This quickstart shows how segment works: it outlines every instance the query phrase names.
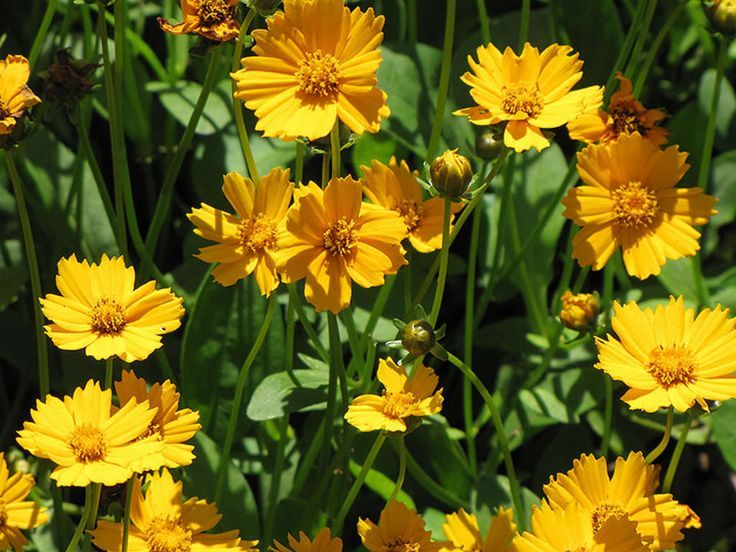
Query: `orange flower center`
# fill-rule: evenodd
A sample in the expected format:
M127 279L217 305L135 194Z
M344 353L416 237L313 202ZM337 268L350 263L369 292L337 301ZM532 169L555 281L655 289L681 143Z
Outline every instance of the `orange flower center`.
M613 205L613 212L615 219L615 223L627 227L648 227L653 222L658 211L658 204L655 194L640 182L636 181L632 181L622 185L611 191L611 197Z
M98 334L119 334L126 325L126 321L124 309L116 300L109 298L100 298L92 308L90 312L92 331Z
M536 83L532 84L523 82L511 84L504 86L502 91L504 95L502 102L502 108L504 112L510 115L515 115L520 112L524 113L530 118L536 117L541 112L543 105L543 100Z
M178 518L172 519L160 516L156 516L151 521L145 533L145 537L148 545L149 552L190 552L192 544L192 532L184 528L181 522Z
M242 245L254 252L258 252L265 249L272 250L276 249L277 237L277 228L272 218L260 213L254 218L243 220L239 229L239 238Z
M695 360L691 351L685 347L674 346L666 349L656 348L649 353L649 361L646 367L647 371L653 376L662 387L667 388L680 384L692 383L694 379L693 376L695 369Z
M403 199L396 205L395 209L402 217L407 228L408 232L412 232L418 227L422 220L423 216L423 206L412 200Z
M232 13L232 8L226 0L201 0L197 12L201 21L208 25L213 25L229 19Z
M627 516L627 512L620 507L619 505L605 502L603 502L596 507L591 514L593 531L596 532L603 526L608 519L612 517L617 519L622 517Z
M421 550L421 546L419 543L407 541L400 537L396 537L387 544L385 544L380 548L380 552L418 552Z
M107 447L105 436L98 427L87 425L82 425L75 428L69 441L69 445L73 452L77 461L85 464L103 459L106 455Z
M410 413L417 401L413 393L409 392L384 392L384 404L383 411L386 416L396 419L405 417Z
M632 105L624 103L616 106L611 110L612 122L612 127L616 136L623 134L631 134L638 131L642 136L646 136L650 128L642 120L638 109Z
M325 54L319 49L314 52L310 52L306 54L306 58L300 61L295 75L299 84L299 91L309 96L325 99L335 100L339 93L340 85L340 76L337 58L330 54Z
M335 256L345 257L349 255L357 242L357 233L355 229L355 221L342 216L337 221L330 225L323 235L323 241L325 249L330 253Z

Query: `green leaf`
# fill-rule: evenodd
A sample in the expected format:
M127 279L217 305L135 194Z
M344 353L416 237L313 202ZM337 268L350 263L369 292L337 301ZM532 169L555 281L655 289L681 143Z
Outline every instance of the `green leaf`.
M669 143L679 145L680 151L688 152L687 162L692 166L686 173L681 182L680 186L694 186L697 182L705 135L706 126L705 121L706 117L696 102L690 102L677 112L672 118L667 127L670 132Z
M27 269L21 265L16 266L4 266L0 267L0 311L4 310L9 305L16 301L18 295L23 289L28 279Z
M730 400L725 402L717 409L710 414L710 419L716 443L726 460L732 469L736 470L736 401Z
M730 82L726 76L724 76L721 85L717 108L716 129L718 138L723 139L727 137L736 111L736 96ZM704 115L710 113L712 98L714 90L716 74L716 68L706 69L701 78L698 93L698 103L700 110ZM701 125L706 126L707 117L703 116Z
M365 480L365 486L372 491L377 494L386 501L390 498L396 482L379 471L375 469L370 469ZM402 489L395 499L413 510L417 508L412 498ZM351 459L349 465L350 471L356 478L362 467L361 465Z
M718 243L718 229L732 222L736 217L736 150L731 150L719 155L713 160L710 185L711 194L719 199L714 208L719 212L711 218L709 224L699 230L704 234L703 242L703 249L709 253L715 250Z
M657 277L670 294L677 296L682 295L689 298L697 297L697 290L693 274L693 257L687 257L676 260L668 260L662 267L662 271Z
M158 94L159 100L167 112L183 126L187 126L202 89L200 84L189 81L178 81L174 84L155 81L146 84L146 91ZM195 130L196 134L203 135L211 135L222 130L230 123L232 118L230 96L230 86L229 79L221 81L209 94L203 111Z
M285 414L300 411L319 410L325 408L327 397L327 389L329 377L329 372L322 370L295 370L290 374L284 371L270 375L263 379L254 391L246 412L248 417L254 421L262 421L281 417Z

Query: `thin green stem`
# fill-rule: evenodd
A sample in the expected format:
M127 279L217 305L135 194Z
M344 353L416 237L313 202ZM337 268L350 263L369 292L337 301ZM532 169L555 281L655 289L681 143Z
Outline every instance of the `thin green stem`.
M325 152L322 157L321 182L321 187L324 189L327 185L329 181L330 158L329 153Z
M611 88L618 70L623 69L624 63L628 57L637 35L645 9L646 0L640 0L632 19L632 23L626 36L624 43L619 51L618 55L605 86L605 100L612 94Z
M114 369L114 357L112 356L105 360L105 372L104 389L110 389L112 388Z
M396 482L393 490L387 502L387 504L396 499L404 484L406 473L406 449L403 434L397 440L398 444L397 445L399 461L399 470Z
M405 450L408 472L420 486L435 498L453 509L463 508L468 511L472 510L472 506L466 501L455 495L436 482L435 479L424 471L408 450Z
M291 492L292 496L298 496L306 481L311 469L314 464L320 449L320 445L324 431L324 424L320 424L316 434L307 439L310 443L306 454L302 457L293 483Z
M87 523L87 530L90 531L94 529L96 525L101 496L101 492L102 486L100 483L95 483L91 485L92 489L92 505ZM85 544L89 547L89 541Z
M339 123L339 119L337 119L330 133L330 146L331 156L332 178L336 178L340 177L341 172L340 161L340 157L341 153L340 148Z
M445 107L449 88L450 72L454 39L456 8L456 0L447 0L447 5L442 58L436 108L426 155L425 159L428 163L434 158L438 150L445 112Z
M288 284L287 289L290 299L293 303L300 324L306 332L309 339L315 349L324 361L329 361L329 353L320 340L318 335L308 318L295 284Z
M716 131L716 126L718 118L718 108L727 59L728 46L731 42L721 37L718 50L716 66L716 76L710 104L709 115L707 123L706 130L697 182L699 187L704 191L708 191L708 187L710 172L710 166L712 157Z
M245 124L242 101L234 96L237 89L236 81L232 79L233 105L233 113L244 159L249 176L256 182L260 180ZM231 67L232 72L236 72L239 68L242 55L243 41L256 15L255 10L251 8L248 12L242 23L239 36L235 43L232 60Z
M124 76L126 55L126 47L127 41L125 36L127 9L127 2L119 1L113 4L114 26L114 40L115 62L113 66L113 74L114 92L113 97L114 107L109 105L109 109L114 109L115 113L117 140L119 150L115 151L113 155L118 157L118 164L125 167L123 178L115 180L114 194L115 194L116 215L118 226L118 235L123 237L123 244L126 234L126 222L123 189L131 186L128 168L127 152L125 146L125 129L123 111L123 87L126 81Z
M691 412L682 428L676 446L665 474L663 485L663 493L670 493L672 486L683 451L686 443L687 437L693 421L694 417Z
M122 541L121 548L121 552L127 552L128 548L129 532L131 515L132 495L136 476L134 474L128 481L126 487L126 493L124 509Z
M34 39L29 56L29 63L31 68L35 68L37 62L52 22L56 9L58 0L48 0L46 6L45 12Z
M432 309L429 318L429 323L434 327L438 318L443 298L446 281L449 257L450 239L450 223L452 200L445 196L444 201L443 230L443 236L442 247L440 251L440 266Z
M645 461L649 465L656 460L665 450L669 442L671 434L672 422L673 422L674 410L671 405L667 413L666 426L662 438L657 446L646 456Z
M31 283L32 305L34 315L40 396L43 400L50 391L48 356L46 339L43 328L44 320L39 301L41 297L41 286L40 273L33 235L23 189L23 185L10 149L5 149L5 158L16 202L26 258Z
M417 24L417 0L407 0L407 21L408 19L407 31L408 39L409 43L414 44L418 41Z
M276 456L269 491L266 521L263 536L263 542L270 542L274 527L279 494L285 459L285 451L287 442L288 422L288 415L284 415L279 422L279 437L276 443Z
M613 399L613 388L612 379L606 375L605 378L605 400L604 425L601 448L601 454L603 457L607 457L610 446L611 433L612 427Z
M481 33L481 38L484 45L488 45L491 41L491 37L490 28L489 18L486 5L485 0L476 0L477 7Z
M87 485L85 493L85 506L78 524L72 537L66 548L66 552L77 552L78 548L78 544L82 536L87 525L87 521L90 515L93 501L93 486Z
M531 0L522 0L522 6L521 11L519 35L518 44L518 49L520 53L524 45L528 38L528 32L529 28L530 16Z
M304 160L305 150L305 146L302 142L297 140L296 143L295 171L294 176L294 181L296 184L300 184L303 178Z
M347 410L347 404L349 399L346 375L340 335L337 320L337 316L332 313L328 313L328 328L331 360L330 361L330 370L336 370L339 382L343 409L343 412Z
M385 276L384 284L380 287L378 295L375 300L368 321L365 326L364 331L364 347L372 338L373 332L383 312L397 278L396 274ZM408 270L408 266L404 268Z
M215 487L214 502L219 503L222 496L227 478L227 474L230 462L230 457L241 406L250 368L255 360L267 336L277 302L277 293L271 293L263 322L249 353L241 367L237 380L231 413L228 424L224 443L220 458L220 463Z
M649 36L649 30L656 7L657 3L657 0L647 0L646 10L638 30L638 36L626 68L624 74L629 75L633 74L639 63L639 58L645 43Z

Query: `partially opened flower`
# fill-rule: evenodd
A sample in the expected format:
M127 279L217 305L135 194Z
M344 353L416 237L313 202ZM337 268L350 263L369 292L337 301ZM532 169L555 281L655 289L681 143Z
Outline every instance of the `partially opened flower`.
M30 63L23 55L9 55L0 61L0 136L10 134L14 129L19 121L29 108L41 102L27 85L30 75Z
M288 547L282 544L278 541L274 541L275 546L269 549L274 552L342 552L343 546L342 539L338 537L331 538L331 533L329 528L325 527L320 529L313 541L303 532L299 532L299 540L295 539L291 534L288 534Z
M571 55L572 47L552 44L541 52L529 43L525 43L521 55L517 55L509 46L502 53L492 44L477 48L478 63L469 55L468 62L472 72L466 72L460 79L471 87L470 94L478 105L458 110L453 114L467 116L471 123L478 125L494 125L505 122L504 144L518 152L534 148L541 150L550 145L549 139L541 130L562 126L584 113L596 110L602 101L602 87L592 86L573 91L572 89L582 77L582 63L577 53Z
M181 0L181 8L183 19L181 23L173 25L161 17L158 18L159 26L166 32L174 34L196 34L216 42L225 42L238 37L240 30L240 24L235 17L235 11L239 0Z
M500 507L496 516L492 517L490 527L485 539L480 531L477 519L474 514L469 514L462 508L456 512L445 516L446 522L442 526L444 534L454 546L453 550L464 552L509 552L516 530L516 525L513 521L513 511Z
M425 521L416 511L395 500L390 501L381 513L378 525L369 519L359 518L357 525L359 535L364 547L371 552L384 552L388 550L410 550L414 552L437 552L450 543L432 541L431 532L425 529Z
M236 173L225 174L222 191L237 214L231 214L202 203L200 208L193 209L187 216L195 226L195 234L219 244L201 248L197 257L206 262L219 263L212 273L216 281L225 286L233 285L239 280L253 273L262 295L268 295L277 288L279 281L275 266L275 252L277 245L277 235L283 224L293 191L293 186L289 179L289 170L275 168L262 178L257 188L251 180Z
M658 305L655 311L649 308L642 309L633 301L622 306L615 301L612 327L618 338L608 335L606 339L595 338L598 349L598 362L595 367L609 374L613 379L621 381L630 388L622 398L631 408L651 412L670 406L681 412L688 410L695 402L708 411L707 400L725 400L736 397L736 331L734 319L729 318L729 310L718 305L715 309L704 309L696 317L694 309L685 308L682 296L677 299L670 297L669 305Z
M194 447L186 442L194 436L201 427L198 422L200 413L187 408L179 410L179 395L174 384L167 380L163 384L155 383L148 389L145 379L137 377L133 370L123 370L120 381L115 382L115 388L121 407L132 400L140 403L148 400L150 408L156 408L156 414L141 437L153 436L164 446L161 451L151 457L137 459L132 466L135 471L154 469L162 467L175 468L190 465L195 457L192 451Z
M406 228L403 221L396 212L362 201L362 184L349 177L331 179L324 191L312 182L295 190L296 200L287 213L285 229L279 234L276 253L277 268L284 282L292 283L306 277L305 297L319 311L328 310L336 314L350 304L353 281L365 288L382 285L386 274L395 274L401 265L406 264L403 248L400 244L406 235Z
M162 346L161 335L178 329L183 315L182 299L175 296L168 288L157 290L155 281L150 281L135 289L135 270L131 267L126 267L123 257L108 258L104 253L100 263L90 265L86 260L78 262L75 255L59 261L56 283L61 295L49 294L40 299L43 313L53 323L44 327L55 346L65 350L85 349L86 354L98 360L116 356L127 362L145 359L155 350Z
M7 550L11 548L16 552L21 552L28 541L21 531L31 529L40 526L48 521L48 516L45 508L41 507L35 502L25 500L35 485L35 481L32 475L28 475L18 472L11 476L3 453L0 451L0 550Z
M156 409L149 409L149 403L132 400L112 415L112 393L110 389L102 390L99 383L89 379L84 388L76 388L72 396L65 396L63 401L48 394L44 402L37 400L36 409L31 410L32 421L26 421L18 434L17 442L36 457L49 459L57 465L50 477L60 486L86 486L90 483L99 483L110 486L125 482L133 473L132 465L137 459L161 452L162 445L155 436L142 437L156 414Z
M622 249L624 263L628 273L641 279L661 273L661 267L667 260L695 255L699 248L698 240L700 233L692 227L705 224L717 212L713 209L716 199L703 193L702 188L679 188L675 187L689 167L685 162L687 155L674 146L661 150L638 133L620 136L618 140L607 144L591 145L578 154L578 171L584 184L570 190L562 202L566 208L563 215L583 228L573 237L573 257L583 266L592 266L595 271L601 269L617 249Z
M228 549L255 551L256 541L244 541L240 539L238 529L220 533L208 533L219 521L221 517L215 505L194 497L185 501L182 496L183 486L181 481L175 482L166 468L159 473L154 473L147 478L148 486L144 494L142 490L142 478L136 478L132 489L131 506L131 520L128 538L128 551L147 551L166 552L219 550ZM122 548L123 524L101 520L91 533L94 545L107 552L118 552Z
M439 379L431 368L419 363L409 377L403 365L397 365L391 358L379 359L377 378L386 387L381 396L368 394L357 396L350 405L344 417L352 425L361 431L383 430L393 432L403 432L407 430L412 419L437 413L441 410L443 400L442 389L436 391Z
M377 88L376 72L382 60L378 47L383 39L384 16L375 16L372 7L365 12L357 8L351 12L341 0L284 0L284 9L267 20L268 30L253 30L255 56L243 57L241 70L231 74L237 85L236 97L242 99L258 118L256 129L264 132L264 136L290 140L301 136L312 140L328 135L338 119L355 133L378 132L381 120L390 114L385 93Z

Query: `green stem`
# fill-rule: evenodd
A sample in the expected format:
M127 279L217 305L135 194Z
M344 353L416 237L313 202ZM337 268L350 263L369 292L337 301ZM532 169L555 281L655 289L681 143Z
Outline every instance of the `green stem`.
M468 511L472 511L472 506L466 501L456 496L435 481L435 479L424 471L408 450L405 450L408 472L422 488L435 498L453 509L463 508Z
M90 531L94 529L97 522L98 511L101 497L101 493L102 485L99 483L95 483L91 485L92 489L92 505L87 523L87 530ZM87 541L86 545L88 549L89 541Z
M643 19L640 24L638 29L639 33L624 74L629 75L633 74L639 62L639 58L649 34L649 30L656 7L657 3L657 0L649 0L644 13Z
M702 190L707 192L710 172L710 167L712 156L716 130L716 125L718 118L718 107L727 58L728 46L731 42L721 37L718 52L716 66L716 76L713 91L711 98L710 107L698 176L698 185Z
M306 332L309 339L315 349L324 361L329 361L329 353L320 340L318 335L307 317L306 312L300 298L295 284L288 284L287 287L290 299L293 303L300 325Z
M387 504L396 499L404 484L406 472L406 449L403 434L398 439L398 446L397 444L399 460L399 471L394 488L387 502Z
M432 309L429 318L429 323L434 327L438 318L443 298L446 281L449 257L450 239L450 227L451 209L452 203L450 198L444 197L444 204L443 227L443 236L442 247L440 251L440 266Z
M39 381L39 390L40 396L43 400L50 391L48 356L47 346L43 328L44 319L39 300L41 296L41 286L40 273L30 221L23 190L23 185L10 149L5 149L5 158L16 202L21 228L28 269L31 283L32 305L34 315Z
M298 496L306 481L311 469L314 464L320 448L321 439L324 432L324 425L320 424L316 434L309 438L310 443L306 454L301 458L293 484L291 492L292 496Z
M663 485L663 493L670 493L672 486L677 470L686 442L687 436L691 427L694 416L690 413L686 422L682 428L674 451L666 472Z
M78 524L72 537L66 549L66 552L77 552L79 541L83 534L87 524L87 521L90 515L93 501L92 493L94 488L90 485L87 485L85 493L85 506Z
M523 0L522 3L520 23L518 46L519 53L521 53L522 49L528 38L528 32L529 28L530 16L531 0Z
M260 180L245 124L243 112L243 106L241 100L233 95L233 113L244 159L249 176L256 182ZM242 23L239 36L235 43L231 67L232 72L236 72L239 68L242 54L243 45L243 41L257 13L251 8L248 12ZM237 86L235 80L232 80L232 90L233 94L237 91Z
M132 496L134 484L136 476L134 474L128 481L126 487L126 495L124 508L122 541L121 552L127 552L128 546L130 524L131 514Z
M330 133L330 146L331 156L332 178L336 178L340 177L341 172L340 161L340 155L341 153L340 148L339 125L339 119L337 119Z
M112 388L114 369L114 357L112 356L105 360L105 372L104 389L110 389Z
M241 406L250 368L258 355L268 333L277 302L277 293L272 293L268 301L267 309L261 327L248 355L241 367L236 384L234 399L221 455L219 468L215 487L214 502L219 503L223 493L227 477L227 473L230 462L230 457Z
M648 465L656 460L664 451L669 443L674 413L673 407L671 405L667 413L666 426L662 438L659 444L646 456L645 461Z
M624 63L628 56L638 34L638 30L641 24L641 20L644 12L646 1L640 0L638 4L635 12L632 18L632 22L623 44L619 52L616 60L605 85L604 102L610 97L613 83L616 77L616 73L619 69L623 69Z
M31 68L34 69L40 55L43 44L46 38L56 10L57 0L48 0L47 3L45 12L33 42L29 56L29 63Z
M296 141L296 152L295 165L294 182L299 185L302 182L303 176L304 163L305 145L300 141Z
M476 0L479 21L480 25L481 35L483 45L488 45L491 41L491 37L489 19L486 5L485 0Z
M448 360L456 367L470 380L485 402L490 412L492 421L496 430L496 435L504 460L510 487L512 502L520 533L524 531L525 527L525 517L521 499L521 495L519 483L517 478L508 440L500 414L494 400L486 387L475 374L472 369L451 353L448 353Z
M330 157L326 151L322 157L321 182L321 187L324 189L327 185L329 181Z
M368 342L372 339L373 332L383 312L397 278L396 274L385 276L384 284L380 287L378 295L375 300L368 321L365 326L364 331L364 349Z
M271 538L275 521L278 499L285 459L285 451L287 442L288 422L288 415L286 415L280 420L279 429L279 438L276 443L277 451L269 491L266 521L263 536L263 542L271 542Z
M439 146L441 131L443 125L445 108L449 87L450 73L454 38L456 7L456 0L447 0L447 6L444 36L443 50L436 108L431 132L425 160L429 163L435 156Z
M335 370L338 377L340 387L341 397L343 408L343 412L347 410L348 402L349 398L345 368L340 335L337 320L337 316L332 313L328 313L328 327L330 351L331 358L330 363L330 368Z
M605 378L605 401L604 426L602 439L601 454L603 457L607 457L610 446L612 423L613 401L613 388L612 379L606 375Z
M418 41L417 24L417 0L407 0L407 18L408 22L407 29L408 39L409 43L414 44Z
M114 2L113 10L114 14L114 41L115 61L113 68L114 96L113 96L115 115L117 126L118 146L119 150L113 153L118 156L118 163L125 166L124 175L120 180L116 179L114 187L116 211L118 226L118 234L125 239L126 233L126 226L125 209L123 195L123 188L131 186L125 142L125 129L123 111L123 88L125 81L124 75L126 55L126 39L125 35L127 3L122 1Z

